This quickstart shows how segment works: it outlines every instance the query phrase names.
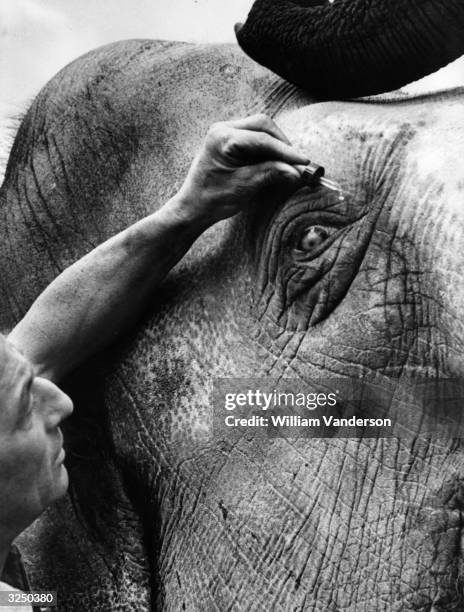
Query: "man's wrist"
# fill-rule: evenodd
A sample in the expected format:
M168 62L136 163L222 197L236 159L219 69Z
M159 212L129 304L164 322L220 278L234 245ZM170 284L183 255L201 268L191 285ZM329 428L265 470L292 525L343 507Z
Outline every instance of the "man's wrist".
M176 253L181 256L189 249L191 244L215 221L205 215L199 214L198 209L194 204L180 194L176 194L161 207L150 215L121 232L122 245L126 256L135 257L159 256L160 251L166 250L172 256L177 257ZM114 248L111 244L109 248Z
M199 235L215 222L211 215L199 211L198 203L189 196L180 192L174 196L158 211L165 222L177 225L179 230L195 236Z

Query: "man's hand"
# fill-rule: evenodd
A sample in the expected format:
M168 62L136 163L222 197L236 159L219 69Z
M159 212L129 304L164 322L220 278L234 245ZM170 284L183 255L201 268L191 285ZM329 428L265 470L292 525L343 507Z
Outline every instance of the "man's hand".
M301 178L300 171L293 166L309 164L309 159L292 148L288 139L276 124L266 115L259 114L242 120L216 123L210 129L199 153L193 162L185 181L178 195L184 211L196 221L203 220L208 225L234 215L240 211L265 187L282 184L297 185Z

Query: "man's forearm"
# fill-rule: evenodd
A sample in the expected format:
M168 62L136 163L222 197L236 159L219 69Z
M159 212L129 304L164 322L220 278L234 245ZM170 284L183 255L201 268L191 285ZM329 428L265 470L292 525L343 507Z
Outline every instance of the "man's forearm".
M138 317L146 304L147 298L156 286L187 251L192 243L207 226L207 222L189 215L189 206L177 196L155 213L133 225L96 248L59 275L38 298L25 316L8 337L26 356L33 364L40 375L57 380L114 339L120 333L125 331Z

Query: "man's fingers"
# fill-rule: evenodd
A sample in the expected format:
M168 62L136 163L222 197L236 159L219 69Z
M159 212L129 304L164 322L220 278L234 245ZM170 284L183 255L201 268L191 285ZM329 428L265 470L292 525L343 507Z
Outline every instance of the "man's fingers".
M282 161L294 165L296 164L305 165L310 162L306 155L301 154L285 143L264 132L258 132L231 128L224 135L222 142L222 154L229 160L231 164L243 166L252 163L258 163L265 160L274 161Z
M268 133L268 134L289 145L291 145L290 141L284 133L271 118L266 115L261 113L243 119L226 122L227 125L236 129L250 130Z
M247 185L251 191L258 191L262 188L284 183L291 184L291 183L298 184L301 179L301 175L299 171L291 165L278 161L270 161L245 167L239 170L241 182Z

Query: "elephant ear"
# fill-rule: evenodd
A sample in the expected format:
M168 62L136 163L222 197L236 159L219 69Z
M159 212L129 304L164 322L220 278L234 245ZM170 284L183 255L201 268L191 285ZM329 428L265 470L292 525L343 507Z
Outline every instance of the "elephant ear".
M250 57L292 83L323 98L366 96L393 90L437 70L464 53L464 0L335 0L331 3L327 0L256 0L244 25L236 25L237 42Z

